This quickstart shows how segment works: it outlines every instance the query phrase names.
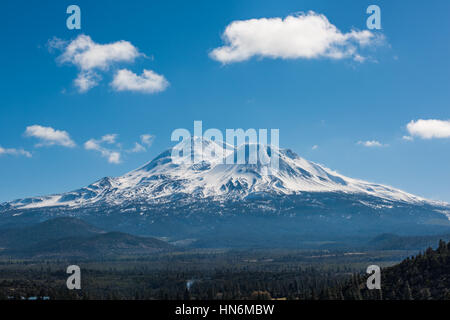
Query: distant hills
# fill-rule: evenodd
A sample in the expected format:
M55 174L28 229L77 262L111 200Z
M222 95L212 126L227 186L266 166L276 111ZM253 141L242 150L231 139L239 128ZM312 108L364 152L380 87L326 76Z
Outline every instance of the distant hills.
M428 248L424 252L412 257L407 258L400 263L390 267L381 269L381 290L367 290L366 283L367 276L357 276L347 283L347 285L342 285L332 289L328 288L324 294L324 299L332 299L329 293L342 297L347 300L424 300L450 300L450 244L440 240L436 249Z
M450 234L433 235L425 236L401 236L393 234L383 234L376 237L369 242L369 247L379 250L423 250L429 247L433 247L438 244L440 240L446 241L450 241Z
M149 237L140 237L120 232L106 232L91 225L79 219L66 217L53 219L27 227L4 230L0 236L0 255L22 258L71 258L92 259L111 258L120 256L141 255L146 255L171 249L172 245L158 239Z
M81 238L95 236L105 232L79 219L67 217L62 217L60 218L51 219L28 227L6 229L0 232L0 247L5 248L22 249L41 242L73 237Z

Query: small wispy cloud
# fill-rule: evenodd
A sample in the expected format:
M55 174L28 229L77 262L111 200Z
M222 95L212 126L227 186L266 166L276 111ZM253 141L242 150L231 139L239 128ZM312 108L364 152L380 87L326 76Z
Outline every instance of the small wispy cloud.
M143 152L147 151L147 148L151 146L153 142L154 138L154 136L149 134L142 134L140 137L140 142L135 142L135 144L133 148L127 151L131 153L136 153Z
M47 43L47 47L50 53L52 53L56 50L63 50L67 45L68 41L63 40L57 37L53 37L53 38L48 40Z
M101 156L106 158L109 163L117 164L121 163L121 155L120 151L111 149L104 146L104 144L112 144L116 143L117 134L108 134L103 136L99 139L91 139L85 142L84 147L87 150L91 150L99 152Z
M32 157L32 154L29 152L21 148L20 149L12 148L4 148L0 146L0 156L5 155L24 156L30 158Z
M148 134L144 134L140 136L141 142L149 147L151 146L153 142L155 137L153 136L155 135Z
M316 150L320 147L318 145L314 145L313 147L312 145L312 150Z
M403 140L408 141L412 141L415 139L411 136L406 136L406 135L402 137Z
M106 134L108 135L104 135L100 140L100 142L105 142L109 144L113 144L117 142L116 141L118 136L117 134Z
M169 82L165 78L164 76L156 73L151 70L144 70L142 74L138 75L129 70L125 69L122 69L117 71L111 84L112 88L118 91L132 91L144 93L154 93L158 92L163 91L169 86Z
M376 147L385 147L389 145L383 144L381 142L374 140L370 140L368 141L358 141L357 144L362 146L371 148Z
M140 136L140 142L135 142L133 147L129 149L122 148L122 144L118 141L118 134L107 134L98 139L90 139L84 143L84 147L86 150L90 150L99 152L102 157L106 158L109 163L116 164L120 164L122 161L122 153L134 153L145 152L151 146L155 136L148 134L144 134Z
M41 141L35 145L36 147L49 146L57 145L67 147L74 147L76 146L75 142L71 139L69 134L65 131L61 130L57 130L51 127L47 127L39 125L33 125L27 127L24 135L27 137L33 137L38 139Z
M135 142L135 146L131 149L129 151L130 153L134 153L145 152L146 150L146 148L139 143L137 142Z
M98 85L99 81L101 80L101 76L97 73L92 71L84 71L79 73L77 77L74 81L75 86L78 87L79 92L82 93L89 91L92 88Z

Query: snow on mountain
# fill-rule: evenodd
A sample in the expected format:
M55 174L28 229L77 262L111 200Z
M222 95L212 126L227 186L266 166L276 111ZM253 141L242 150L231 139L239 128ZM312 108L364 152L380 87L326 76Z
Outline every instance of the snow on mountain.
M397 201L414 204L432 203L424 199L391 187L346 177L321 165L303 159L289 149L280 149L270 146L246 144L236 148L228 145L223 146L213 141L195 137L190 142L197 147L191 147L191 153L184 155L185 159L202 159L196 163L173 161L172 154L173 148L164 152L148 163L137 169L117 178L104 178L84 188L63 194L21 199L0 205L0 211L19 209L31 209L61 206L72 208L96 205L107 205L114 206L135 201L150 203L162 203L170 201L177 194L190 196L194 199L210 199L219 201L232 199L239 200L255 194L294 195L304 192L330 192L367 195L388 201ZM226 164L219 155L223 154L226 158L233 157L240 151L249 151L253 146L262 151L261 155L279 155L279 169L270 171L268 166L261 163L250 164L247 158L244 164ZM177 152L183 145L174 146Z

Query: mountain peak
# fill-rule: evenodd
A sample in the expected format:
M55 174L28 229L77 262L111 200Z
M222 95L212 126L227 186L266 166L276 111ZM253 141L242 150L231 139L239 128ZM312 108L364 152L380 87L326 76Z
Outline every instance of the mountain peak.
M106 177L83 188L61 194L17 200L0 205L1 224L14 224L18 221L42 221L43 217L72 216L83 217L88 221L107 229L159 236L195 238L209 234L215 239L218 234L231 241L239 231L245 239L250 228L254 228L257 239L261 234L279 237L278 227L297 239L299 232L308 233L312 230L329 235L331 231L339 235L364 230L368 232L397 231L399 227L420 231L432 224L443 226L450 225L450 205L429 201L390 187L347 177L299 156L291 150L257 144L248 143L233 147L194 137L190 142L199 142L201 147L193 147L184 140L186 162L173 161L174 147L163 152L142 167L116 178ZM278 156L278 168L272 168L264 161L251 162L249 153L252 149L268 157ZM236 161L240 152L244 153L243 162Z
M250 195L262 193L277 195L299 195L304 192L325 192L366 195L390 201L400 201L418 203L426 200L396 189L356 179L349 178L327 168L302 158L289 149L282 149L269 145L247 143L234 147L223 142L206 139L202 137L193 137L184 140L172 148L165 151L143 166L122 176L115 178L106 177L84 188L58 195L17 200L6 205L10 209L25 209L64 206L74 208L99 204L118 205L135 201L142 203L155 203L161 201L168 201L178 195L190 197L219 200L224 199L243 199ZM278 168L270 170L267 160L252 162L250 155L253 149L259 157L278 157ZM237 158L242 154L246 155L241 162ZM177 162L173 157L179 152Z

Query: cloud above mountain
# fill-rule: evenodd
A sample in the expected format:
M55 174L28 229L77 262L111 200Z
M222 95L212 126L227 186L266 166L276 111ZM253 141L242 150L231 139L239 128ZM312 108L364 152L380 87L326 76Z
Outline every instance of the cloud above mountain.
M134 63L137 58L146 56L138 50L138 48L128 41L122 40L105 44L95 43L90 36L83 34L71 41L66 41L56 38L49 40L48 46L51 51L56 50L62 51L61 55L56 60L62 64L71 64L77 67L79 72L73 83L80 93L86 92L99 84L102 79L102 73L106 72L120 63ZM119 91L137 91L145 93L151 93L162 91L167 87L168 83L164 76L157 74L150 70L144 70L142 76L138 76L126 69L121 69L115 73L114 79L110 86Z
M49 146L57 145L65 147L74 147L76 146L75 142L71 139L69 134L65 131L61 130L57 130L51 127L47 127L39 125L33 125L27 127L24 135L27 137L32 137L36 138L41 141L34 146L38 147Z
M210 53L210 57L225 64L247 60L253 57L257 57L277 59L307 59L324 58L337 59L352 58L360 63L366 59L359 52L360 48L379 43L383 41L384 37L367 30L360 31L355 30L345 33L341 32L336 26L329 22L326 16L310 11L306 13L301 13L297 15L290 15L283 19L278 17L274 18L265 18L235 21L231 22L226 28L222 36L225 45L214 49Z
M362 146L371 148L378 147L383 147L388 145L383 144L380 142L376 140L369 140L367 141L358 141L357 144Z
M150 134L142 134L140 137L140 142L135 142L135 144L133 148L127 151L130 153L136 153L143 152L147 151L147 148L151 146L153 142L154 138L154 136Z
M118 164L122 163L122 153L136 153L145 152L152 144L154 136L149 134L141 134L139 142L135 142L133 147L129 149L122 148L122 143L118 143L118 134L107 134L98 139L90 139L84 143L85 150L90 150L99 152L102 157L106 158L108 162L114 164Z
M169 84L165 77L156 73L151 70L144 69L142 74L138 75L126 69L119 69L116 73L112 82L111 81L111 85L115 90L120 91L131 91L147 93L154 93L158 92L163 91L167 88Z
M117 134L108 134L103 136L99 140L91 139L85 142L84 146L86 150L93 150L99 152L103 157L107 158L109 163L118 164L121 162L121 152L113 150L104 146L105 143L111 145L116 143Z
M148 146L149 147L151 146L155 137L153 136L155 135L147 134L142 134L140 137L142 143Z
M78 89L80 93L83 93L88 91L99 84L99 82L102 78L98 73L90 71L86 71L88 72L80 72L77 77L74 81L74 84Z
M136 47L129 42L123 40L107 44L101 44L95 43L88 35L80 35L65 47L63 54L58 58L62 62L68 62L78 66L82 71L97 69L107 70L114 62L133 62L138 56L142 55Z
M0 156L5 155L24 156L30 158L32 157L31 153L23 149L9 148L4 148L0 146Z
M410 141L413 137L418 137L424 139L435 139L450 138L450 120L443 120L431 119L423 120L425 119L421 119L414 121L410 121L407 125L407 130L410 135L403 138Z

